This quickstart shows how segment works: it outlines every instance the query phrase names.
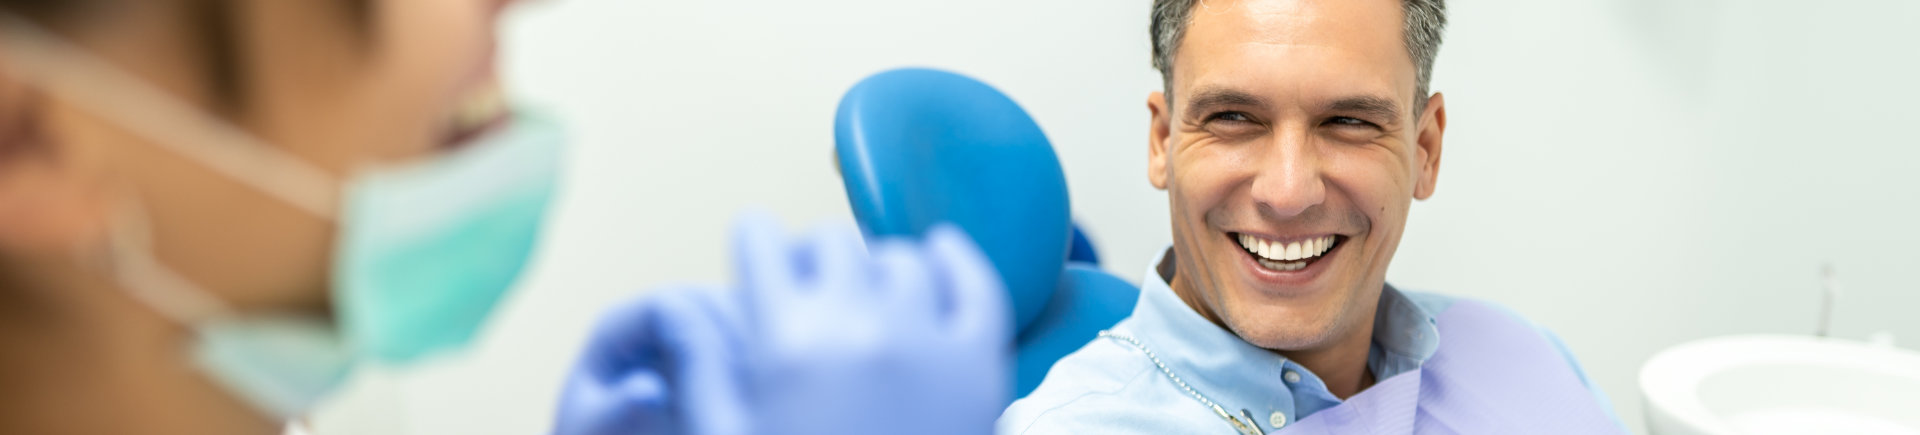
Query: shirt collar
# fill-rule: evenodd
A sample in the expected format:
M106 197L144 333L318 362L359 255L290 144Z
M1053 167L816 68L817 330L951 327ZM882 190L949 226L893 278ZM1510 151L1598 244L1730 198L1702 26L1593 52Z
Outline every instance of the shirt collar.
M1373 330L1373 351L1369 352L1368 365L1378 379L1384 379L1417 368L1433 355L1438 346L1438 335L1435 313L1428 312L1390 284L1385 284L1376 311Z
M1128 321L1115 327L1116 332L1133 335L1168 364L1169 368L1199 391L1236 413L1239 408L1285 410L1296 419L1339 403L1315 374L1273 352L1253 345L1199 315L1174 293L1160 271L1172 251L1170 247L1157 256L1141 281L1141 291L1136 307ZM1368 357L1369 368L1382 380L1417 368L1438 349L1437 332L1432 315L1390 285L1383 289L1375 318L1373 344ZM1287 371L1297 371L1300 381L1289 384L1285 380Z

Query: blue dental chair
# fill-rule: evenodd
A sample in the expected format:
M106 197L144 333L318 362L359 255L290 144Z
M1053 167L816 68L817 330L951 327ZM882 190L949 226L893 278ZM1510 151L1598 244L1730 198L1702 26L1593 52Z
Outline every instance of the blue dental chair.
M835 123L837 161L857 222L872 236L915 236L938 222L953 222L972 236L997 268L1010 293L1016 334L1015 398L1023 397L1037 387L1055 361L1076 350L1132 312L1139 289L1097 268L1098 258L1089 239L1071 221L1067 187L1060 163L1040 127L1019 105L990 86L962 75L927 69L902 69L880 73L859 83L842 98Z

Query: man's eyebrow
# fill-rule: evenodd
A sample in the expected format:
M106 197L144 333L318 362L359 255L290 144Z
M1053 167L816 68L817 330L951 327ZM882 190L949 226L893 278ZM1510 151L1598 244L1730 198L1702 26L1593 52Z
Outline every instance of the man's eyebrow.
M1384 124L1392 124L1397 123L1401 114L1399 106L1393 100L1377 96L1363 95L1342 98L1332 101L1325 106L1325 111L1333 113L1352 113L1375 118Z
M1266 99L1254 94L1228 88L1203 88L1196 91L1187 103L1187 112L1194 114L1203 114L1213 109L1223 107L1248 107L1256 109L1267 109L1269 105Z

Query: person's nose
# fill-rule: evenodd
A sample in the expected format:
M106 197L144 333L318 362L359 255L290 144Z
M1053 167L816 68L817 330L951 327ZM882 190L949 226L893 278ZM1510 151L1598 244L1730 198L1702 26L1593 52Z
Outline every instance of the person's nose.
M1305 212L1312 207L1325 201L1326 188L1322 175L1321 161L1309 135L1302 131L1275 135L1268 151L1255 161L1258 166L1251 188L1251 195L1262 215L1272 219L1287 219Z

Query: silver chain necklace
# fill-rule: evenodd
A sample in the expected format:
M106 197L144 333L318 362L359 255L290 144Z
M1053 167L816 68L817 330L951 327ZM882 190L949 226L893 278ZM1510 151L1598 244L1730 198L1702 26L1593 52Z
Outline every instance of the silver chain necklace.
M1101 337L1115 339L1131 345L1142 351L1157 368L1170 380L1185 392L1210 409L1218 416L1231 424L1237 432L1243 435L1265 435L1264 431L1260 428L1247 410L1241 410L1241 415L1236 416L1227 412L1224 408L1195 390L1161 361L1153 351L1132 336L1116 333L1106 330L1102 330L1097 334Z

